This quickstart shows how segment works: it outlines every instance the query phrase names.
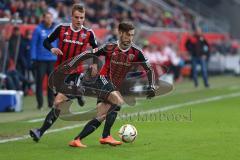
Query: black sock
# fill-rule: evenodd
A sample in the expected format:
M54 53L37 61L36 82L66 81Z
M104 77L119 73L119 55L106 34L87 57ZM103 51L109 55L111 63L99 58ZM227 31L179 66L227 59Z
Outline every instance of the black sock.
M94 119L93 119L87 123L81 132L77 137L74 138L76 139L82 139L89 135L97 129L101 124L101 122L99 122L96 118Z
M106 117L104 128L103 132L102 137L105 138L110 135L110 131L117 117L117 113L118 114L116 110L116 107L119 108L119 106L115 106L117 105L113 106L110 108L108 113Z
M55 108L52 108L51 110L46 117L44 122L42 126L39 130L41 133L41 135L53 125L53 124L59 116L60 112L60 110Z

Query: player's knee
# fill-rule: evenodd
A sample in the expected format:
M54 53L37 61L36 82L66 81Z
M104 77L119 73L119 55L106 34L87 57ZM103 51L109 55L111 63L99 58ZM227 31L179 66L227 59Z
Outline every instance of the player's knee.
M124 104L124 100L119 96L116 96L116 103L115 104L119 106L123 105Z
M120 106L124 104L124 100L121 98L122 97L117 94L113 92L111 93L110 94L109 99L111 103L115 104Z
M58 108L63 101L64 103L64 99L60 98L56 98L54 101L55 108L56 106Z
M60 93L55 97L54 103L55 107L59 108L57 107L61 106L59 105L68 99L66 96Z
M120 106L124 104L124 100L122 98L118 98L118 102L117 105Z
M97 118L99 122L103 122L106 118L106 114L101 114L103 115L97 115L96 120Z

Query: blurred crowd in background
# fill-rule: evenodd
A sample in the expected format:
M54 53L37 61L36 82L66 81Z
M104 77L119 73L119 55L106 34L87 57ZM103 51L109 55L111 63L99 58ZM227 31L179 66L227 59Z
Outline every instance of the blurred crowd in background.
M155 27L182 28L189 30L193 27L196 17L183 7L177 5L170 1L166 0L166 3L169 3L174 9L170 11L158 5L153 5L147 1L135 0L121 0L117 1L105 0L84 0L84 3L87 8L86 15L86 24L93 27L109 27L113 24L118 22L124 19L125 20L130 19L136 24L138 24ZM65 22L69 22L71 15L71 7L73 3L79 3L83 2L83 1L78 0L25 0L0 0L0 17L4 17L8 18L19 17L24 23L29 24L38 24L41 20L42 15L46 10L50 11L53 15L56 23Z

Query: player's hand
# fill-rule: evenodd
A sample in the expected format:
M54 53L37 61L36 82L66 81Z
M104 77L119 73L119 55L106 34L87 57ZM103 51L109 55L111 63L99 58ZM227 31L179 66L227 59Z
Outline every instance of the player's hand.
M53 54L58 55L63 55L63 52L58 48L52 48L51 51Z
M147 99L150 99L154 97L155 95L155 91L154 87L149 86L147 89L148 90L147 93Z
M96 77L98 73L97 64L93 64L90 66L91 70L91 77Z

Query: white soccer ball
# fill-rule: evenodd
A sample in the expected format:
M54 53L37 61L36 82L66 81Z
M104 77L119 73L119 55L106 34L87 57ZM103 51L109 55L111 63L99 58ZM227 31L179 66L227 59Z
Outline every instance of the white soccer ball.
M118 131L119 136L123 142L129 143L134 141L136 139L137 135L137 131L135 127L133 125L129 124L126 124L124 125L120 128L119 133Z

